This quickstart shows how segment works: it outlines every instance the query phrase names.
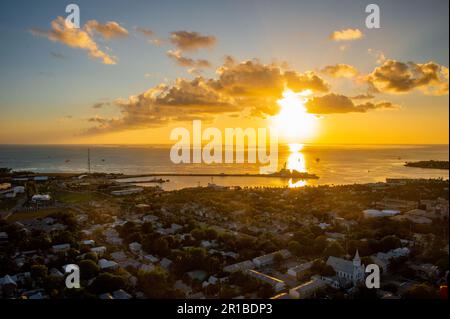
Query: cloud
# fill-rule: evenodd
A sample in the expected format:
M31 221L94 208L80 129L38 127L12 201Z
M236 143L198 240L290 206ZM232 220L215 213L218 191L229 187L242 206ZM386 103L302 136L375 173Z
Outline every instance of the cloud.
M385 54L381 51L380 50L376 50L369 48L368 51L368 53L376 58L376 63L379 64L383 64L386 60Z
M327 82L311 71L303 73L299 73L291 70L285 71L276 64L263 64L257 60L250 60L239 63L237 63L232 60L228 59L225 64L216 71L219 76L218 80L210 80L211 85L219 91L224 92L237 97L245 97L262 95L263 96L270 96L278 99L286 86L295 91L299 91L309 89L315 92L326 92L329 88Z
M264 64L256 60L237 63L233 58L227 57L224 65L217 69L217 78L206 78L199 76L191 80L180 78L170 85L163 83L151 88L140 94L124 99L117 100L112 103L120 112L120 116L115 118L92 118L90 122L96 124L84 134L93 134L121 130L154 127L164 125L178 121L188 121L195 119L210 120L220 114L234 116L247 109L252 116L264 117L275 114L279 108L276 100L280 98L284 89L288 87L296 91L309 89L315 92L327 92L329 88L327 83L313 72L307 72L301 73L291 70L286 71L276 64Z
M182 55L181 51L177 50L176 51L170 50L168 51L167 52L167 56L175 61L179 66L193 68L197 69L200 68L208 68L212 66L210 62L204 59L200 59L196 60L191 58L186 57Z
M135 30L147 38L148 38L148 41L156 46L158 46L162 45L164 41L156 36L155 32L152 30L147 28L141 27L135 27Z
M358 94L358 95L350 97L351 99L356 100L372 99L376 96L369 94Z
M135 30L139 32L145 36L151 38L152 38L156 35L155 34L151 29L140 27L136 27Z
M349 28L347 29L342 30L338 31L334 31L330 36L330 39L334 41L350 41L360 39L363 37L363 33L358 29L353 29Z
M318 97L314 97L306 103L306 107L309 113L318 114L350 113L356 112L361 114L370 110L381 109L393 109L398 107L389 102L375 102L377 103L368 102L361 104L355 104L352 99L346 96L333 93L331 93L326 95Z
M323 68L320 72L329 76L336 78L352 78L358 75L359 74L358 70L354 67L350 65L346 64L337 64L335 65L330 65Z
M30 31L33 35L45 37L50 40L55 42L59 42L73 48L82 49L88 51L90 57L101 60L105 64L117 64L117 59L100 50L97 44L91 36L86 30L82 29L67 27L64 18L59 17L51 22L51 30L47 31L36 29L31 29Z
M216 43L216 38L213 36L208 36L202 35L198 32L182 31L176 31L171 33L170 38L170 42L176 46L178 50L185 51L196 51L201 48L206 48L213 47Z
M416 89L421 91L426 94L435 95L443 95L448 94L449 84L449 77L448 68L431 61L423 64L411 62L401 62L393 60L387 60L380 66L375 68L373 72L368 75L366 79L370 86L375 92L388 93L407 93Z
M92 108L97 109L104 108L102 107L110 105L110 102L99 102L95 103L93 106L92 104Z
M100 23L95 20L91 20L86 22L85 27L86 31L92 34L95 32L97 33L105 39L109 40L109 39L125 37L129 35L128 30L121 26L117 22L109 21L104 24Z

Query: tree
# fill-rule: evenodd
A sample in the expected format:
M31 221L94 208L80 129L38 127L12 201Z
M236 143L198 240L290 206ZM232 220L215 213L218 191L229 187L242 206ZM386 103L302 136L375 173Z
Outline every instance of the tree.
M80 275L82 279L86 280L90 279L98 274L99 270L98 266L93 260L89 259L84 259L86 260L82 260L79 264L80 271Z
M403 294L403 298L406 299L433 299L438 298L437 292L429 286L425 284L416 284L410 288Z
M48 273L48 268L44 265L33 265L31 268L31 275L33 279L42 280L46 278Z
M345 252L343 248L338 242L334 241L328 245L323 254L326 256L334 256L339 257L343 255L344 255Z
M393 249L401 247L401 242L399 238L394 235L388 235L390 236L385 236L379 243L379 248L381 251L386 252Z
M152 298L157 299L166 298L168 294L171 289L171 284L169 281L169 274L163 269L158 267L153 270L149 272L145 272L141 271L138 274L138 283L141 290L145 293L148 298Z
M300 256L301 254L301 245L296 241L290 241L288 245L288 250L293 254L297 256Z
M336 274L333 268L325 263L323 260L317 260L315 261L314 261L311 267L311 272L315 274L320 274L318 275L326 277L330 276L330 277L335 275Z
M100 275L95 278L92 284L89 288L92 291L97 294L99 294L114 291L120 289L125 289L126 287L126 282L124 278L119 276L114 275L110 273L101 273Z
M283 256L279 253L276 253L274 256L273 260L275 264L279 264L280 263L284 260Z

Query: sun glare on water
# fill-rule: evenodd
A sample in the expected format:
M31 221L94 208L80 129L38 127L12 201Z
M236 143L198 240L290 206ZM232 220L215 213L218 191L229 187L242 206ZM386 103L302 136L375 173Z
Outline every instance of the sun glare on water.
M307 90L299 92L294 92L289 89L285 89L282 95L284 97L277 101L280 107L279 113L272 118L273 123L281 134L281 136L290 142L304 142L305 140L314 136L317 129L317 119L315 115L308 113L305 104L311 94L311 90Z

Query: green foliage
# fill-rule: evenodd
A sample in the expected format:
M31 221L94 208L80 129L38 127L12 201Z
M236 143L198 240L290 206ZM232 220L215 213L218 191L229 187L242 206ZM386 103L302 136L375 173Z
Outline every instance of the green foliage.
M345 254L345 250L343 248L341 244L340 245L337 241L333 241L329 243L329 244L323 252L324 256L332 256L339 257L344 255Z
M93 260L89 259L84 259L86 260L82 260L79 264L80 272L81 279L86 280L90 279L97 275L100 269L99 268L97 264Z

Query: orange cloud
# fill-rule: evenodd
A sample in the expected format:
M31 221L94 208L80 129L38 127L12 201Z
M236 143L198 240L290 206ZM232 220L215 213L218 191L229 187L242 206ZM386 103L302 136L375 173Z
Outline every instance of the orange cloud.
M100 59L105 64L117 64L117 58L109 55L100 49L95 41L88 32L84 29L72 28L67 26L63 17L59 17L51 22L51 30L47 31L36 29L31 29L30 31L33 35L45 37L52 41L61 43L73 48L82 49L88 51L90 57Z
M349 28L347 29L342 30L338 31L334 31L330 36L330 39L334 41L348 41L360 39L363 37L363 33L358 29L353 29Z
M352 78L358 75L359 74L358 70L354 67L350 65L346 64L338 64L334 65L330 65L325 67L321 70L321 74L322 73L335 78Z
M91 33L96 32L106 39L110 39L128 36L128 32L125 28L121 26L116 22L112 21L108 21L107 23L103 24L102 24L95 20L90 20L85 24L85 28L87 32Z

